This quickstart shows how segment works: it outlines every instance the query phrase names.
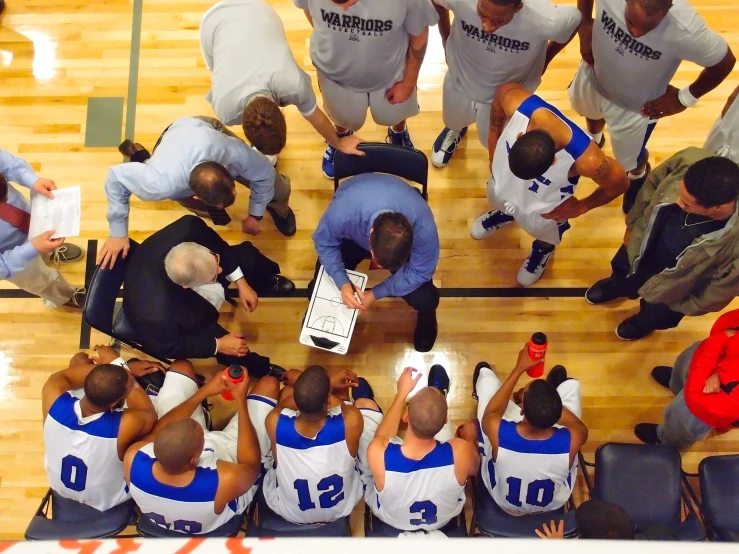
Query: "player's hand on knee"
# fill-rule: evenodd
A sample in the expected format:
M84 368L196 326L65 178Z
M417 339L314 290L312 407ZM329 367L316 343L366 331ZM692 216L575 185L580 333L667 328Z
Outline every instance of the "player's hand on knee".
M592 49L592 41L593 21L592 19L588 21L583 20L580 25L578 31L580 42L580 50L582 59L590 66L594 66L594 59Z

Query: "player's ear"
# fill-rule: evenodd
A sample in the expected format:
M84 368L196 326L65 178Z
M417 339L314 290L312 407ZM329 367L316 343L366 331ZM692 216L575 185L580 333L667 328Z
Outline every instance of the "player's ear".
M407 413L404 413L403 418L402 416L402 421L406 424L410 423L409 422L409 418Z
M557 162L557 158L555 157L551 165L552 166L554 166Z
M516 137L516 140L520 139L523 135L525 133L519 132Z

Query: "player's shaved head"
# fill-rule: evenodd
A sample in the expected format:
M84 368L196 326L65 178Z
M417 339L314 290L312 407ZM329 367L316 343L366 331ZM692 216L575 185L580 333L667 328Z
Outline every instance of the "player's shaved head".
M652 16L661 13L666 13L672 6L672 0L631 0L636 3L644 10L647 15Z
M221 208L225 208L231 206L235 201L235 184L234 179L226 167L216 162L206 161L198 164L192 169L189 180L189 185L193 192L204 202L210 206Z
M627 30L634 38L639 38L645 35L658 26L662 21L672 6L672 0L626 0L626 5L624 13Z
M625 510L618 506L601 500L594 499L582 503L575 512L575 518L580 538L589 539L633 540L635 535L635 526L633 521Z
M563 405L560 397L555 387L545 380L538 379L530 383L523 393L523 414L526 420L532 425L538 429L548 429L555 425L561 417Z
M442 428L445 424L447 419L447 403L445 397L437 390L431 387L427 387L422 389L415 395L411 399L408 404L408 413L409 425L416 436L422 439L432 439Z
M109 364L101 364L94 368L87 376L84 383L84 390L87 400L94 406L100 409L109 409L113 407L127 396L129 391L129 373L123 367Z
M204 443L204 433L202 428L194 419L188 418L168 425L158 433L154 443L154 454L164 470L169 474L176 475L191 469L191 460L199 456L202 451Z
M508 155L510 171L519 179L526 180L534 179L544 174L554 162L556 154L556 145L552 137L546 131L535 129L522 134L515 142L511 148Z
M330 393L331 387L330 379L325 368L314 364L303 371L296 381L294 387L293 397L296 404L301 413L308 415L321 415L325 413Z

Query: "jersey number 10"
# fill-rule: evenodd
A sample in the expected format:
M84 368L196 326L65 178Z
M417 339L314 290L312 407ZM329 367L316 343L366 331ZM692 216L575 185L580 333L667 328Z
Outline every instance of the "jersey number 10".
M546 507L553 501L555 485L553 481L549 479L531 481L528 485L525 500L527 505L542 507ZM522 506L521 494L522 484L522 480L515 477L508 477L506 481L508 485L508 492L506 499L510 504L518 507Z

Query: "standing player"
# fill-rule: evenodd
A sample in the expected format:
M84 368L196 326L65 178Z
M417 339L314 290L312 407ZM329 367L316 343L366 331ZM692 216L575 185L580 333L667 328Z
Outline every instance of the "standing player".
M344 404L335 394L338 390L322 366L311 366L299 375L293 386L287 386L282 390L280 402L267 416L265 425L272 447L272 463L264 463L268 469L263 481L263 493L269 508L288 521L301 524L329 522L348 516L361 497L362 486L356 460L363 423L359 410L349 404ZM344 372L336 376L344 382Z
M273 160L284 147L286 140L286 121L279 107L295 105L300 113L332 147L346 153L362 155L355 147L362 140L354 136L340 138L326 115L319 109L309 75L297 65L288 45L283 24L274 8L261 0L228 0L211 7L203 17L200 28L200 41L206 65L212 73L211 89L206 97L219 119L227 125L242 124L245 136L252 146Z
M385 417L374 400L371 388L360 380L360 386L353 391L356 406L360 408L365 424L359 455L366 490L365 501L376 517L400 533L404 531L429 531L440 530L459 536L453 530L467 531L455 525L457 517L464 508L466 480L477 473L480 463L476 442L453 438L448 419L448 408L446 398L450 383L445 369L438 364L431 367L428 378L428 386L420 390L408 401L408 397L415 387L422 374L410 367L404 369L397 383L397 393ZM401 418L408 426L405 441L400 440L397 436ZM407 403L408 413L402 415Z
M482 361L476 366L473 376L474 395L478 400L478 421L483 434L479 439L483 454L481 473L484 484L494 500L503 510L512 515L520 515L557 510L569 499L577 476L577 453L588 438L588 429L580 419L581 411L580 382L568 377L564 366L554 366L545 379L535 379L516 394L520 406L511 401L515 386L526 370L536 365L537 361L531 361L526 345L519 353L515 368L502 384L488 363ZM465 425L465 432L475 423L471 422Z
M345 137L360 129L364 124L368 107L376 124L388 126L388 141L397 145L413 147L406 124L406 119L419 113L416 85L428 42L428 27L437 23L438 17L430 0L293 0L296 6L302 9L314 28L310 46L312 60L316 70L326 112L333 122L340 137ZM335 147L329 144L324 154L322 165L324 176L333 179Z
M735 101L739 93L739 86L737 86L727 100L719 117L710 131L703 148L709 150L722 157L726 157L739 164L739 104Z
M535 92L541 81L541 75L549 63L573 37L580 22L580 13L572 6L556 6L548 0L433 0L439 15L439 28L446 53L448 71L444 79L442 116L445 126L433 145L431 161L435 167L444 167L450 160L470 124L476 122L479 140L487 149L491 105L497 88L505 82L517 82L530 92ZM449 11L454 12L454 22L450 23Z
M570 226L568 221L609 202L623 193L628 188L628 180L622 167L602 152L589 136L552 106L514 82L499 86L493 105L489 140L492 174L487 184L488 200L497 209L482 214L471 226L471 236L476 239L485 238L501 227L514 221L535 238L531 251L518 273L516 281L523 286L529 286L538 281L563 234ZM580 175L594 180L598 187L591 195L581 200L573 197Z
M100 358L95 361L82 352L74 356L69 367L50 376L42 388L42 406L45 449L45 466L50 486L57 494L100 510L105 511L130 499L123 472L123 458L128 447L151 431L157 420L157 415L150 399L134 378L162 369L158 363L146 361L132 361L128 367L108 347L96 347ZM78 389L84 389L83 397L72 393Z
M646 145L657 119L679 113L696 104L698 99L718 86L730 73L735 63L735 58L725 40L707 27L704 21L685 0L578 0L582 21L579 32L583 60L568 90L573 109L587 120L588 131L596 142L600 142L605 125L609 127L614 156L629 173L631 185L623 200L623 213L628 213L650 169ZM669 84L682 60L689 60L705 68L693 83L681 90ZM595 21L592 16L594 2L596 6Z

